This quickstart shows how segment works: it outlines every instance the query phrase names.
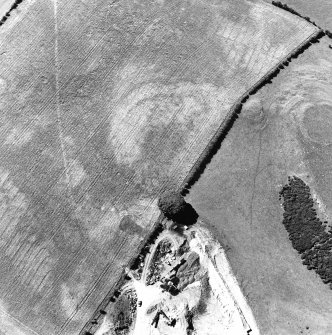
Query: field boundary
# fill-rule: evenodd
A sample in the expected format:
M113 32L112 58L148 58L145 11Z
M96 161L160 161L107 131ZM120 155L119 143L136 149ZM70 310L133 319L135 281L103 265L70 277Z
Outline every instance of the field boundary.
M308 37L300 44L289 53L250 88L241 95L233 105L218 129L212 137L208 144L190 170L180 187L179 191L184 195L189 193L191 188L203 173L206 167L219 149L223 141L234 124L242 109L243 104L248 100L250 95L254 95L274 78L279 74L280 70L287 66L292 59L296 58L313 44L319 42L319 40L327 34L319 27L316 31ZM125 268L120 278L113 286L99 305L95 312L79 333L79 335L91 335L91 321L98 318L101 311L115 298L114 293L122 286L125 281ZM139 254L130 260L127 267L131 267L142 253L154 234L157 238L161 232L157 230L164 219L164 215L160 214L149 235L147 235L138 248Z
M271 83L271 80L277 76L282 69L289 64L292 59L296 58L313 44L318 43L320 39L326 35L326 32L317 27L318 30L313 33L289 53L273 67L259 80L250 88L242 94L233 105L218 129L212 137L208 144L190 170L180 187L179 191L184 195L189 193L190 189L203 173L206 167L219 149L223 141L241 112L243 104L248 100L250 96L255 94L267 84ZM91 321L98 320L99 316L103 313L104 308L114 299L116 299L116 292L124 284L126 273L124 269L118 281L112 287L99 305L91 318L87 322L78 335L93 335ZM160 226L165 217L161 213L152 228L151 233L147 235L137 249L138 255L131 258L126 268L131 267L137 260L140 255L144 255L146 246L150 244L152 240L158 237L162 231L160 231Z
M11 14L11 12L18 8L18 6L25 0L15 0L14 2L9 9L4 15L1 19L0 22L0 26L4 25L4 24L9 18Z
M328 31L330 30L325 30L316 24L310 17L306 16L304 16L294 9L286 4L279 1L272 1L272 3L271 4L276 7L280 8L291 13L292 14L297 16L307 21L320 29L324 30L325 35L332 39L332 32Z
M320 39L326 35L326 32L319 28L320 29L312 34L289 53L260 79L253 86L243 93L241 97L237 99L237 102L233 105L218 129L209 142L207 146L194 164L181 186L179 191L184 195L188 194L191 188L203 173L205 169L219 149L223 141L241 112L243 105L249 98L249 96L255 95L258 91L266 85L272 83L272 79L276 77L282 69L283 70L288 65L292 59L296 58L306 50L314 43L318 43Z
M92 317L88 320L82 329L79 333L79 335L89 335L94 333L89 331L91 331L93 327L92 320L98 320L101 314L103 314L104 309L110 302L114 302L117 297L117 291L123 286L126 281L126 269L130 268L138 261L140 256L142 255L146 256L147 252L146 247L158 239L163 230L161 228L162 223L165 219L164 215L161 212L159 216L154 224L151 230L150 234L146 235L141 244L137 247L138 254L132 257L124 268L121 275L119 279L110 289L106 295L98 306Z

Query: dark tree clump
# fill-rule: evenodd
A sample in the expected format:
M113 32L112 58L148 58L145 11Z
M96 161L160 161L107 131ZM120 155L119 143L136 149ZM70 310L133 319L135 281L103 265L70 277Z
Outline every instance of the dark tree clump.
M190 225L195 223L197 221L198 215L192 206L185 201L183 196L178 192L170 191L162 194L158 201L158 206L162 213L169 219L174 221L174 222L186 225Z
M288 184L284 186L280 193L284 200L283 205L284 210L283 219L283 223L288 233L293 246L301 255L302 262L310 270L314 270L321 278L324 283L329 284L332 290L332 234L317 216L314 207L314 202L311 196L310 189L299 177L293 177L288 180Z
M158 206L160 209L164 214L164 215L170 219L172 219L178 216L178 214L184 211L186 206L186 203L183 197L180 193L170 191L172 192L166 192L160 197L158 202Z

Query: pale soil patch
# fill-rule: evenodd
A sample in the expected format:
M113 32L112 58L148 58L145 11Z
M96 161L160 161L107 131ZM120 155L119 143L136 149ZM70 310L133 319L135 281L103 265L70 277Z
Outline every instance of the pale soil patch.
M227 334L239 334L244 331L244 333L251 330L253 334L259 334L259 330L254 317L250 308L231 269L225 253L220 244L214 239L209 231L201 229L198 229L197 235L198 245L192 249L200 253L201 259L204 257L207 264L210 283L213 295L216 296L223 309L224 320L221 316L221 326ZM193 238L192 243L197 242ZM226 319L229 321L225 323Z

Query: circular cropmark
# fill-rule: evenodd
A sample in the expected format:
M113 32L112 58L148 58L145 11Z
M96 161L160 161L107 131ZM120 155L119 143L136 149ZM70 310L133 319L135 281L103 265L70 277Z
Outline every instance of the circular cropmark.
M311 106L307 108L304 114L303 121L303 125L306 130L307 136L311 141L319 143L325 145L332 144L332 106L327 104L323 104L321 105Z

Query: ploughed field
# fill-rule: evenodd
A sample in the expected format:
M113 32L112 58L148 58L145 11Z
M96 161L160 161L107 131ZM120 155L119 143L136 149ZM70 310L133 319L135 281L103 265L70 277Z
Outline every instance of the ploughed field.
M215 231L229 248L227 253L232 267L252 308L262 334L304 334L325 335L331 332L332 291L330 287L331 252L330 231L332 220L332 174L331 147L332 139L331 114L332 108L332 51L329 47L330 38L324 37L296 59L269 84L248 100L236 122L199 181L191 188L188 199L200 216L215 226Z
M143 239L151 230L158 216L156 200L164 189L171 186L178 188L233 106L246 91L297 47L318 31L307 22L284 11L261 2L238 1L135 1L40 1L23 2L0 29L0 109L0 271L1 331L7 334L76 334L84 325L107 293L117 281L123 268L136 253Z

